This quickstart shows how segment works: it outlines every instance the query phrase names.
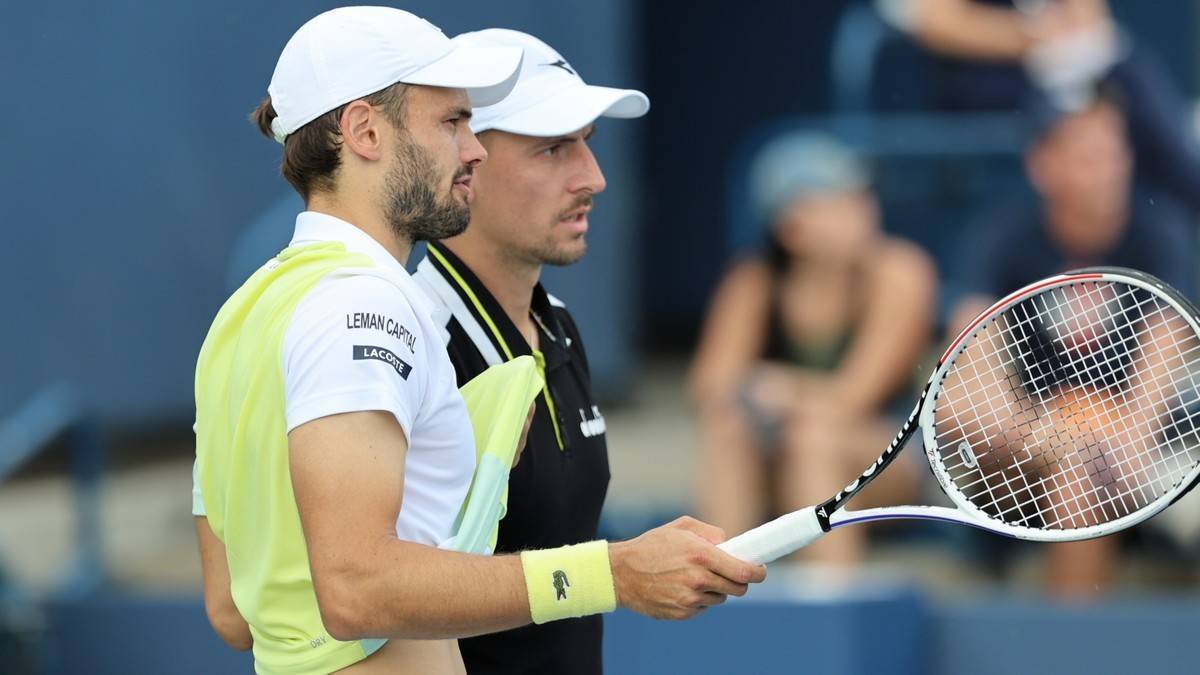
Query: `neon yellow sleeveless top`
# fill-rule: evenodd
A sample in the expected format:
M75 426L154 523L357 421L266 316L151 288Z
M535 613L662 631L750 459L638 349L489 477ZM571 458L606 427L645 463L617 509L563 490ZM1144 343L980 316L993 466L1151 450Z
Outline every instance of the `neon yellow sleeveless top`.
M256 672L286 674L327 673L358 662L383 645L383 640L340 642L329 636L321 621L290 476L281 349L283 339L299 301L325 276L340 269L374 267L367 255L348 253L341 243L329 242L288 248L254 274L221 308L202 346L197 365L195 385L198 478L209 525L226 547L233 599L252 632Z

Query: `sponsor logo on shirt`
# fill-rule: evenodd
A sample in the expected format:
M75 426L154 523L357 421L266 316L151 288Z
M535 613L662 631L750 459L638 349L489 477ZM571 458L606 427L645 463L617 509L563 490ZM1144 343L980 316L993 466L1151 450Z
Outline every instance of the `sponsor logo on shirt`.
M580 429L583 436L589 438L606 433L606 423L604 418L599 410L598 406L592 406L590 411L592 416L590 419L587 413L584 409L578 409L579 415L581 419L580 425Z
M407 380L412 370L412 366L398 357L391 351L383 347L373 346L355 345L353 348L353 360L377 360L386 363L395 369L396 371L403 379Z
M346 329L366 329L382 331L402 342L415 355L415 345L416 337L405 326L383 314L367 312L354 312L346 315Z

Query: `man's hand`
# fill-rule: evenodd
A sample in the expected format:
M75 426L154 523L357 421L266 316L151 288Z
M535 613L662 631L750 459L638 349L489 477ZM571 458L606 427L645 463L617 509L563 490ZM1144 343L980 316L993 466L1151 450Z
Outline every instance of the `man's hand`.
M649 531L630 541L610 544L610 558L618 605L653 618L680 620L690 618L709 606L723 603L728 595L742 596L746 593L749 583L760 583L766 576L766 566L745 563L714 546L726 539L721 529L685 516L663 526Z

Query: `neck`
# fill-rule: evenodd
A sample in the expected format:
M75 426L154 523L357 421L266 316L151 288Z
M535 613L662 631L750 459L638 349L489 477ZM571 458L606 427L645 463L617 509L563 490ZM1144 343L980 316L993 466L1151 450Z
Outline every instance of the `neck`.
M402 265L406 264L412 249L412 241L397 234L381 214L372 209L359 206L371 203L365 196L349 198L330 193L313 193L306 204L307 210L336 217L361 229L378 242Z
M497 253L500 247L477 236L471 236L472 226L468 226L466 233L440 242L466 264L498 302L507 316L532 345L536 347L536 326L530 315L533 290L539 279L541 266L518 260L508 255Z

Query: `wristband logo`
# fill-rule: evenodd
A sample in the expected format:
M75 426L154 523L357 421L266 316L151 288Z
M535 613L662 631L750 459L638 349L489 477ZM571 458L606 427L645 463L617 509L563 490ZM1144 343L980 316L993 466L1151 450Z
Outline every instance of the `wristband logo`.
M556 593L556 601L561 600L566 600L567 597L566 588L570 586L567 576L563 570L555 570L552 574L552 583Z

